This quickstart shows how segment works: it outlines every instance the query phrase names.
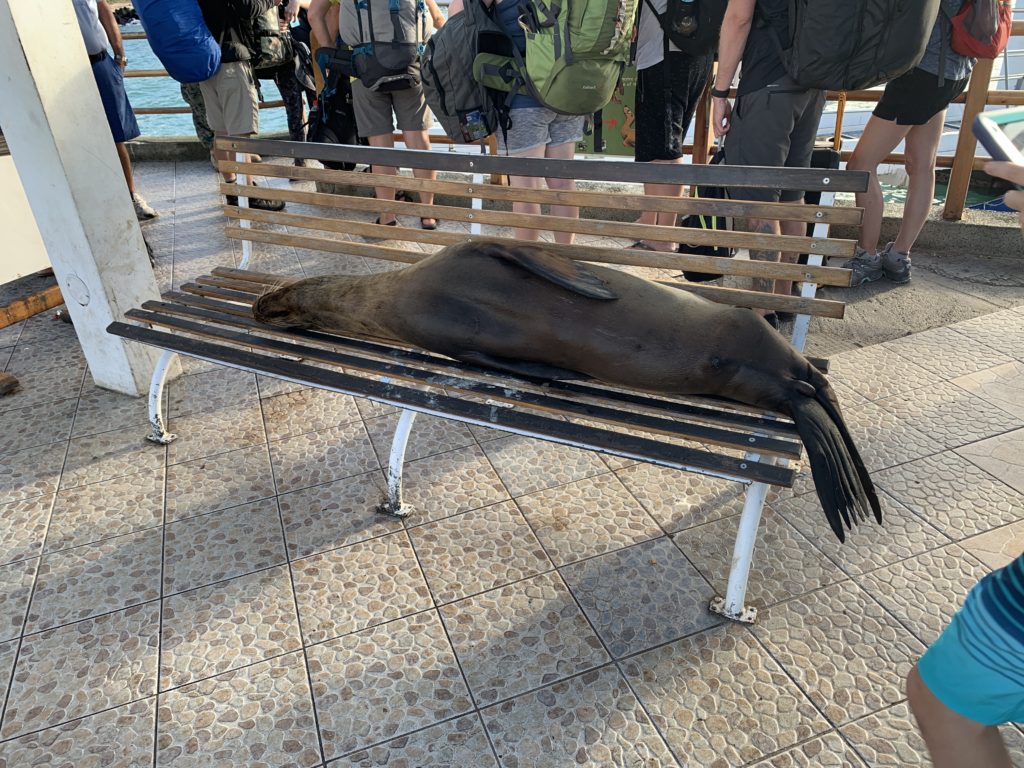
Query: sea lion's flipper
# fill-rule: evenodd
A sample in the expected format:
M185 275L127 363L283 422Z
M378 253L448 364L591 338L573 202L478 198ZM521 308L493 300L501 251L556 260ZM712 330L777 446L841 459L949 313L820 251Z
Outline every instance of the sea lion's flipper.
M537 247L506 247L494 248L491 255L522 268L541 278L586 297L601 300L614 300L620 297L602 280L583 263L547 252Z
M464 362L528 377L551 380L586 380L592 378L581 373L537 362L532 362L492 356L481 352L461 352L454 356Z

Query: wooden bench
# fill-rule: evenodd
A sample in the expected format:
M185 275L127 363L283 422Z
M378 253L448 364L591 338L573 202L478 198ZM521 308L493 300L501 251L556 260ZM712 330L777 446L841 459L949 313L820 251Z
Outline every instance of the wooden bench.
M317 332L274 328L253 320L251 303L283 276L247 270L252 247L263 243L409 264L440 247L482 234L494 237L513 225L577 233L579 244L550 246L576 259L657 270L653 277L719 302L797 313L792 342L802 349L810 316L842 318L844 304L814 296L818 285L849 285L849 271L822 266L822 256L852 256L854 242L827 238L829 224L859 225L859 209L832 207L834 192L866 189L865 173L596 161L564 161L223 138L225 149L262 154L264 163L225 162L223 170L305 180L334 185L331 192L225 183L221 191L242 197L242 207L225 207L227 236L243 241L242 268L222 267L126 314L128 321L111 323L110 333L164 349L150 392L151 439L162 444L172 439L160 411L166 369L176 353L402 408L389 460L388 495L380 509L400 516L409 513L402 500L402 469L406 443L416 414L425 413L671 468L735 480L748 485L726 595L713 601L712 609L734 620L753 621L756 612L743 603L756 532L769 486L791 487L802 447L791 420L712 398L655 396L586 382L542 381L470 366L433 354ZM809 253L807 266L627 249L637 239L679 242L684 229L594 217L599 208L634 216L649 210L787 219L815 225L812 237L758 235L744 232L684 230L691 243ZM618 183L639 182L789 187L823 192L820 205L773 204L703 199L646 197L640 192L522 190L483 182L492 174L532 175ZM443 223L437 231L372 224L382 204L367 196L369 185L435 192L435 204L387 203L399 216L437 217ZM456 179L430 180L269 164L274 156L434 169ZM683 269L746 278L783 278L799 282L802 293L789 297L708 283L693 284L671 279ZM515 215L499 208L515 200L582 206L587 218ZM269 213L244 207L246 195L287 201L289 210Z

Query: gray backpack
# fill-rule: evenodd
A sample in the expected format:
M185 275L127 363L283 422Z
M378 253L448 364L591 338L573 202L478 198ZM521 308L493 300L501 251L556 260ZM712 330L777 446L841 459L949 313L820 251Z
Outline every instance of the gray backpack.
M420 55L433 30L433 22L423 0L340 0L339 33L342 41L352 49L352 62L356 76L370 90L386 92L416 87L420 85Z

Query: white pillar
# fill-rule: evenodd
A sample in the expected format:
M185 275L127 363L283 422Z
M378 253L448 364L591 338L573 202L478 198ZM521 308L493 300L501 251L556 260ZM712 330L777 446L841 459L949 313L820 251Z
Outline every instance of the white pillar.
M144 301L160 297L158 291L71 3L0 0L0 121L94 380L99 386L132 395L144 394L159 351L147 346L130 343L104 332L108 324Z

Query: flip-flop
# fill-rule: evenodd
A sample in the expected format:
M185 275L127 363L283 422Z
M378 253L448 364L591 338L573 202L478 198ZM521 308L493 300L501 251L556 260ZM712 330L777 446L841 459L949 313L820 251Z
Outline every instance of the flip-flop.
M423 230L436 230L438 222L435 217L420 217L420 225ZM432 223L428 224L427 222L429 219Z
M390 226L397 226L398 223L397 218L385 224L380 221L380 217L377 217L373 223L377 225Z

